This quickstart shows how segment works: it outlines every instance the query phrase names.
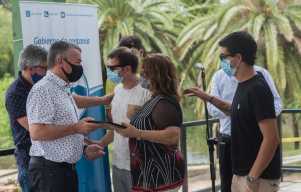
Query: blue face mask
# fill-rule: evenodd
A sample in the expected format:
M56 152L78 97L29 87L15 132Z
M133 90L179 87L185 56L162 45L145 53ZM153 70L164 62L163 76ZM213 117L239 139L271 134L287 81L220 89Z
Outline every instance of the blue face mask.
M108 68L107 69L107 75L108 79L115 83L116 84L117 84L121 83L123 79L118 73L113 71Z
M142 76L141 75L140 80L141 86L146 89L149 89L150 87L150 81L146 79Z
M31 78L33 82L34 85L36 83L44 77L44 75L34 74L30 76L32 77Z
M222 59L220 63L220 65L223 71L230 77L234 76L236 72L236 68L233 68L230 63L230 61L226 59Z

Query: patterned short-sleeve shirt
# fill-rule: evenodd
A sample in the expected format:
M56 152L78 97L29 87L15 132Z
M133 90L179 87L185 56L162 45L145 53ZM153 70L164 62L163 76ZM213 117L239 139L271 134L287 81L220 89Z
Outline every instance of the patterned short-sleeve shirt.
M33 124L38 123L42 124L65 125L69 125L78 122L78 109L70 93L70 86L63 80L50 71L48 71L46 76L36 84L33 87L29 94L26 107L29 124ZM61 162L76 163L81 157L83 149L83 144L84 136L80 134L73 134L57 139L48 141L32 140L32 146L30 150L30 156L42 156L46 159L56 162Z

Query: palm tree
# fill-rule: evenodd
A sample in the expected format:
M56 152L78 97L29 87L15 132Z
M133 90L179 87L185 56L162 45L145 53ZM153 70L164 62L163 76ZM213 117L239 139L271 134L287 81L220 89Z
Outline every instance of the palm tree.
M101 60L103 64L106 57L110 51L118 45L119 40L122 36L133 35L140 37L147 51L156 52L161 52L167 55L171 56L173 55L171 47L175 46L176 34L172 31L173 27L173 18L175 15L176 3L172 4L164 0L69 0L69 2L90 3L97 5L99 10L99 19L98 21L101 51ZM112 90L114 85L109 80L108 91ZM105 81L106 79L106 70L102 64L103 70L103 75Z
M171 8L167 2L162 0L131 0L127 1L121 0L86 0L86 2L92 3L98 5L99 9L99 22L102 51L104 56L117 45L120 38L126 35L136 35L141 38L147 50L154 50L164 52L162 53L170 54L169 43L170 39L176 36L170 30L173 26L171 15L172 11Z
M9 10L10 12L11 10L11 2L8 1L10 0L0 0L0 6L4 6L2 7L5 8Z
M228 33L240 30L245 30L252 34L257 42L259 47L257 63L262 65L270 71L282 96L286 96L286 101L297 99L301 92L300 76L301 68L301 6L300 1L285 0L272 1L274 0L232 0L222 5L218 4L207 4L205 8L209 10L207 15L197 16L182 30L177 40L177 55L181 61L187 60L186 65L187 69L186 74L190 71L194 63L201 61L207 68L209 80L219 66L218 51L218 41Z

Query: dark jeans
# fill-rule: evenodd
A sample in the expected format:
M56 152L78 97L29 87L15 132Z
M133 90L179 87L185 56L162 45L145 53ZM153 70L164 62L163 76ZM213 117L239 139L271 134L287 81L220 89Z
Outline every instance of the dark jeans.
M28 168L27 168L24 166L18 165L18 179L20 186L22 190L22 192L30 192L29 178L28 175Z
M29 178L31 186L31 191L34 192L78 192L78 183L77 174L75 169L75 165L73 165L66 163L58 163L44 159L43 157L31 157L29 165Z
M219 156L220 170L221 188L221 192L231 192L232 177L233 177L232 169L231 154L231 137L223 134L221 134L219 138Z

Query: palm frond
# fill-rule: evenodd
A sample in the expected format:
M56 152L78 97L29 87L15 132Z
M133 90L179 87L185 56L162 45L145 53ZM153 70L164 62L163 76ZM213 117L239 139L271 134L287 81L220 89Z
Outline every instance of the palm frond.
M291 42L293 40L294 34L293 30L288 19L286 17L279 14L274 14L273 16L273 20L275 23L281 35L282 34L288 42Z
M278 88L282 88L281 89L285 87L285 85L281 84L280 79L276 78L278 74L278 63L279 55L277 37L277 30L275 25L271 21L267 21L267 23L264 27L264 39L265 43L266 59L267 67L276 81L276 85L278 85Z
M241 13L246 11L250 11L250 9L244 5L240 4L238 5L234 5L234 6L229 8L221 18L219 24L218 30L217 33L220 34L224 32L229 25L231 25L234 18L241 15Z
M258 41L261 31L265 21L266 21L266 17L265 17L261 14L260 14L256 16L254 20L253 27L252 25L252 30L251 32L255 40Z

